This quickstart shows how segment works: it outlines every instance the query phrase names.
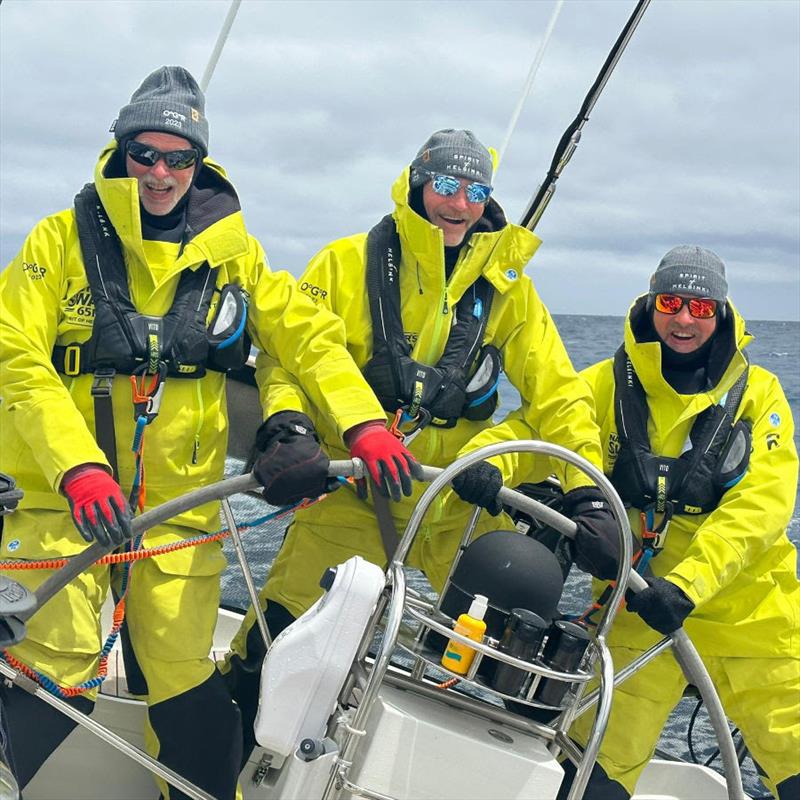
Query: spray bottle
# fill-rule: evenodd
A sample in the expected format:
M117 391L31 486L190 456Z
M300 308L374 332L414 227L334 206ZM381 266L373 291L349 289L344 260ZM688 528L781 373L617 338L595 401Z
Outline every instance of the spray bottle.
M481 641L486 630L486 623L484 619L488 606L488 598L482 595L475 595L468 612L459 616L454 627L454 631L477 642ZM474 649L458 641L452 639L448 642L440 663L454 673L467 674L476 654Z

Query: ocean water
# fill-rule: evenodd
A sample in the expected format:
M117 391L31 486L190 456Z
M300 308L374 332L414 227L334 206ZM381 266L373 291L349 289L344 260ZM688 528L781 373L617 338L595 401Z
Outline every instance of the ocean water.
M747 328L756 337L748 349L751 362L762 366L778 376L788 400L795 420L800 419L800 322L754 321ZM555 320L574 365L579 370L612 355L623 338L623 317L557 315ZM257 584L262 585L281 542L288 518L249 530L244 537L249 562ZM687 725L697 702L686 697L678 706L665 727L659 746L665 752L688 759ZM225 548L231 566L223 576L223 600L230 605L246 608L249 604L244 582L231 545L226 539ZM713 754L715 743L705 713L702 709L697 718L692 741L695 752L702 763ZM263 502L247 497L237 497L232 503L239 524L264 515L270 509ZM570 578L562 610L570 611L583 607L588 591L588 580ZM766 791L758 779L751 760L746 759L742 768L746 792L752 797L766 796ZM501 403L497 413L499 418L518 405L520 399L513 388L505 381L501 386ZM796 545L800 540L800 502L796 501L794 514L789 529L790 538ZM423 592L427 588L423 577L412 577L411 584ZM229 468L231 474L241 470L241 465L231 462ZM800 449L800 434L795 430L795 443ZM718 758L710 766L720 767Z

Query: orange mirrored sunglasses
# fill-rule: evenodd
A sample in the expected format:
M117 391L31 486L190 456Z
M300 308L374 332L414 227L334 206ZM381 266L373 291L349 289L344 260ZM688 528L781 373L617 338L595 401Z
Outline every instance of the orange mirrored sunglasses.
M703 319L713 318L717 312L717 301L709 298L685 298L677 295L665 293L659 293L655 295L655 307L659 312L671 315L677 315L685 305L688 305L689 312L692 317Z

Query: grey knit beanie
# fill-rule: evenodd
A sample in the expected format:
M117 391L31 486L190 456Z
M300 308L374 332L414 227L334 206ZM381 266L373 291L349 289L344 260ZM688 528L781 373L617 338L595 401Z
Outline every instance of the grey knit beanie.
M122 108L112 128L116 139L120 141L131 137L142 131L156 131L169 133L186 138L201 149L203 157L208 154L208 124L205 114L205 98L195 79L185 68L178 66L163 66L150 74L133 94L130 103Z
M727 299L728 287L725 272L725 265L719 256L712 251L698 246L680 245L672 249L664 255L650 281L650 294L667 293L710 298L724 305Z
M492 158L488 150L470 130L443 129L432 134L411 163L410 184L412 188L419 186L431 179L432 174L443 174L491 185L492 175Z

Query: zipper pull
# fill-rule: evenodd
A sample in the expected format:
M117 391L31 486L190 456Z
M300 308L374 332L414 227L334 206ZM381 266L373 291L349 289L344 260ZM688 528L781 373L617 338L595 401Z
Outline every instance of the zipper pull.
M446 295L444 301L443 312L442 310L443 315L447 315L449 310L448 301L448 299Z
M198 458L200 443L200 438L198 434L195 434L191 463L195 466L198 462Z

